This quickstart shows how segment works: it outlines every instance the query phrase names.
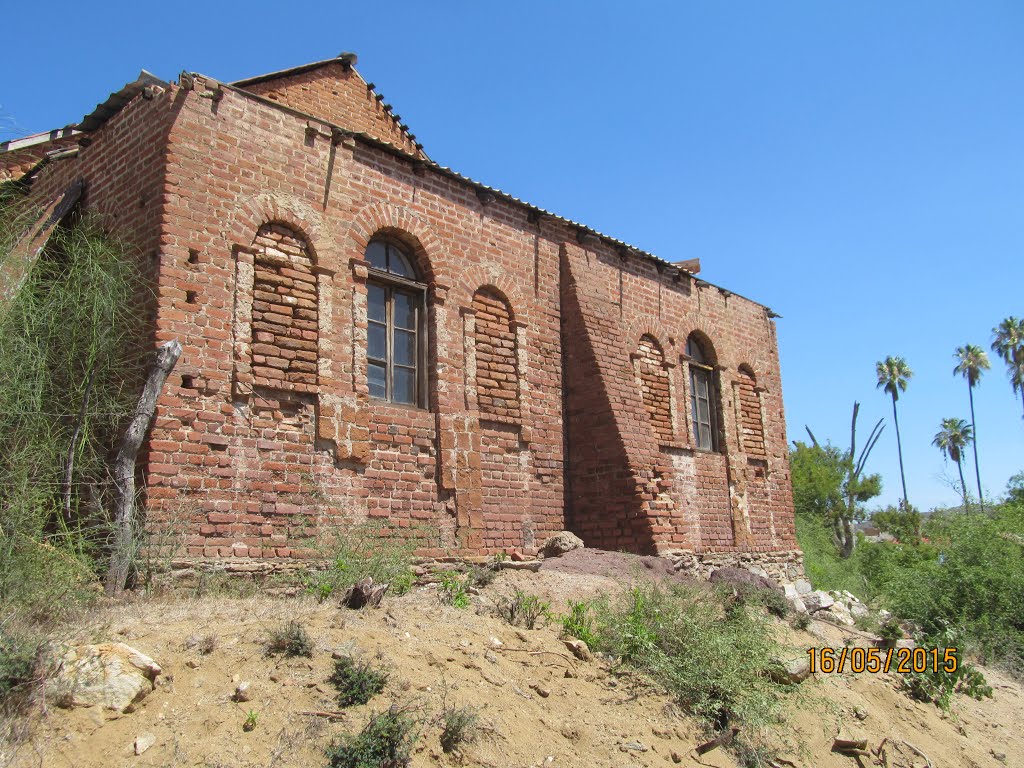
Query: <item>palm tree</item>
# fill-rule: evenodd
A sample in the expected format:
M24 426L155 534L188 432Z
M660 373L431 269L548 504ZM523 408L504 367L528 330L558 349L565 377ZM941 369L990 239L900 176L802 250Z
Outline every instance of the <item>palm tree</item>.
M993 329L994 338L991 347L1006 363L1014 392L1019 391L1024 404L1024 319L1020 319L1010 316L1003 320L1000 325Z
M904 504L909 506L907 495L900 434L896 404L899 396L899 392L906 391L908 381L914 374L904 359L900 357L889 356L883 361L876 363L877 387L882 388L892 396L894 419L896 431Z
M941 422L941 430L935 435L932 444L939 448L943 455L956 462L960 479L964 506L965 510L969 511L968 496L962 469L962 451L968 444L973 442L973 429L965 420L957 418L944 418Z
M983 371L990 368L988 357L984 350L975 345L968 344L957 348L954 356L958 361L953 373L962 375L968 380L971 414L971 427L975 438L972 445L974 454L977 481L979 496L979 502L982 512L984 512L984 503L980 479L980 472L977 454L976 427L973 400L973 389L979 381Z

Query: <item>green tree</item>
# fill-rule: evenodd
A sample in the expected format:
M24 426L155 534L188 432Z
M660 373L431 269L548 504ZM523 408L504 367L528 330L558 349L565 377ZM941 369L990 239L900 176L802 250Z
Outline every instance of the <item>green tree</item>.
M952 373L963 375L968 382L973 440L972 444L974 456L980 508L984 513L984 501L980 478L980 470L977 451L975 411L973 401L973 389L980 380L983 371L990 368L988 357L984 350L975 345L968 344L957 348L954 356L958 361Z
M914 374L903 357L888 356L885 360L876 363L877 387L882 389L892 397L894 421L896 432L904 504L909 506L902 453L901 438L896 404L900 393L906 391L908 382Z
M962 467L962 451L969 444L973 442L973 429L965 420L957 418L944 418L941 422L941 429L934 437L932 444L939 448L943 455L955 461L958 469L965 512L969 510L968 493L966 487Z
M1009 478L1007 485L1007 502L1011 504L1024 504L1024 472L1018 472Z
M1013 390L1020 393L1024 405L1024 320L1011 316L1003 320L993 331L994 337L991 347L1007 365L1008 372Z

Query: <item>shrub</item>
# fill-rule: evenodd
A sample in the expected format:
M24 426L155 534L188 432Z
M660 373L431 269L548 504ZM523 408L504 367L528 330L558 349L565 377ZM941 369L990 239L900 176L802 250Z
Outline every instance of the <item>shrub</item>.
M416 540L384 536L376 529L367 524L361 524L348 529L345 535L337 537L330 548L330 563L326 569L308 572L304 578L306 590L323 601L336 592L342 592L350 586L367 577L371 577L375 583L386 583L390 585L389 594L397 596L409 591L415 581L411 568L413 553L416 547Z
M595 649L612 655L666 687L686 710L720 729L731 723L745 723L752 731L771 722L777 717L784 688L770 679L769 671L781 656L780 649L772 638L767 618L747 611L742 605L730 611L695 588L678 585L666 588L651 583L629 589L615 602L603 597L595 602Z
M294 657L298 656L311 657L313 649L313 642L305 628L301 623L295 620L291 620L277 629L271 632L267 642L267 655L283 654L287 657Z
M346 656L335 661L335 669L329 680L338 690L337 702L341 708L366 704L376 695L383 691L389 679L389 672L375 668L367 662L356 661Z
M513 626L521 626L531 630L546 623L551 617L550 603L534 595L528 595L521 590L516 589L512 597L501 597L496 606L497 614Z
M8 701L21 692L25 692L32 682L36 679L41 646L40 640L25 633L16 631L0 626L0 701Z
M969 696L977 700L993 696L993 690L988 684L983 674L973 665L965 661L962 653L954 644L958 642L955 631L946 631L937 636L923 639L921 645L927 648L936 648L941 651L938 669L932 669L930 663L925 672L912 672L902 675L901 686L911 697L919 701L932 702L944 711L948 711L954 694L959 693ZM957 663L954 671L946 671L946 664L942 663L947 648L955 648ZM930 653L926 661L932 661Z
M479 715L474 708L467 706L459 708L446 708L443 713L443 727L440 740L443 751L449 753L459 748L462 744L471 743L476 740L479 730Z
M441 580L439 584L439 596L442 603L453 606L457 608L465 608L469 606L469 596L465 589L465 585L460 575L454 571L448 571L441 574Z
M590 602L584 601L568 600L569 613L561 617L562 629L562 635L578 639L591 646L595 643L594 628L594 620Z
M488 586L493 582L497 575L498 571L497 562L484 565L475 565L471 567L467 577L467 583L471 586L481 588Z
M327 754L329 768L403 768L410 763L412 749L419 735L420 721L409 714L407 710L393 706L387 711L373 715L364 728L357 734L344 735L328 747Z

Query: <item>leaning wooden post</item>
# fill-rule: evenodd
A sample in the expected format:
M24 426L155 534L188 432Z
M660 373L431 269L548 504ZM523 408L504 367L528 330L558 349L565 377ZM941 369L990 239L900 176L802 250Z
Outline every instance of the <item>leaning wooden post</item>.
M134 551L134 527L136 523L135 504L135 475L137 455L154 416L158 398L166 380L182 352L182 346L176 339L163 343L157 354L155 364L149 375L116 457L113 468L116 497L115 502L114 539L105 587L107 595L117 595L123 593Z

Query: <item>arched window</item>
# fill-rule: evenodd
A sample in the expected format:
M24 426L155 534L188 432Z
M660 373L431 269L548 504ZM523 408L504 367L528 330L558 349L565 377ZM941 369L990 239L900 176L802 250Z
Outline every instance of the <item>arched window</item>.
M421 283L413 261L402 246L389 239L374 239L367 247L365 257L369 264L367 308L368 313L367 378L371 397L397 403L421 406L425 404L425 304L426 286Z
M689 358L690 388L691 407L694 442L697 448L708 450L718 450L718 417L717 406L718 402L711 351L694 333L687 340L686 353Z

